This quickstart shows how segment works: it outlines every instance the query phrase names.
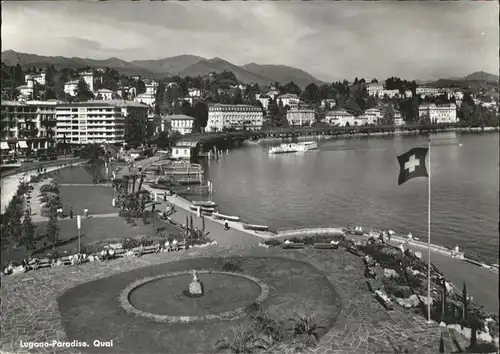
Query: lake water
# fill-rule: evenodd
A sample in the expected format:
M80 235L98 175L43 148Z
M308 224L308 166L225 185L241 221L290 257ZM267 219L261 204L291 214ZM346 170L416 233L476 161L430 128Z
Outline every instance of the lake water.
M321 142L318 150L302 154L267 155L269 146L254 146L235 149L217 161L208 162L207 177L214 185L213 200L219 203L221 213L239 216L245 221L281 229L333 226L362 225L366 228L391 228L398 233L405 234L409 232L423 241L427 241L427 178L416 178L398 187L399 165L395 157L414 147L427 147L428 136L399 136L375 138L338 139ZM432 175L432 213L431 242L450 247L457 245L463 250L491 263L498 263L499 184L499 133L470 134L442 133L431 135L432 145L431 171Z

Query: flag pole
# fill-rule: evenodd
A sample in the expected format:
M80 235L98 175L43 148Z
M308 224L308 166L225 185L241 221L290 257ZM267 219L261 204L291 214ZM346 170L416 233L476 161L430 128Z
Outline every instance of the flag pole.
M428 323L432 322L431 321L431 141L429 137L428 146L429 155L428 178L428 310Z

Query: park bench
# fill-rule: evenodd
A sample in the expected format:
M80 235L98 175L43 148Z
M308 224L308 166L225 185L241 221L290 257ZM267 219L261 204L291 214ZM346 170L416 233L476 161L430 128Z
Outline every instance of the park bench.
M327 243L316 243L312 246L316 249L334 249L332 250L338 249L339 245L337 242L337 244Z
M39 260L37 259L30 262L29 265L35 270L43 268L47 268L52 266L52 260L48 258L46 258Z
M284 243L282 246L283 249L301 249L305 247L304 243Z

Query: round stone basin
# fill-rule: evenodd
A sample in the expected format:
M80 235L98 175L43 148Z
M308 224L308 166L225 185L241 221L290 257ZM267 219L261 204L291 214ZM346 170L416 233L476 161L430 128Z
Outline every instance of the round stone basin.
M218 314L247 306L257 300L261 294L261 287L253 280L243 275L218 272L197 273L199 281L203 284L203 296L195 298L188 297L183 293L188 289L193 276L187 271L185 274L178 274L168 275L147 279L142 283L131 289L128 295L128 301L134 308L142 312L162 316L184 316L199 317Z

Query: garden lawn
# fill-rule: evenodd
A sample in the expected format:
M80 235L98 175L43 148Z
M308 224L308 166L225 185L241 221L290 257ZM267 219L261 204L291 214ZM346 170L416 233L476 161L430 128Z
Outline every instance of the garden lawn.
M155 236L153 228L149 225L143 225L141 221L137 221L137 226L132 227L122 218L117 217L97 218L82 218L81 243L83 245L98 241L109 239L126 238L133 238L138 235ZM78 246L78 236L77 223L76 218L72 220L68 219L60 220L60 226L61 230L60 237L60 245L56 248L58 252L67 252L72 253L76 251ZM38 235L45 235L46 227L47 222L36 223ZM49 246L50 244L49 240L45 240ZM43 246L42 242L39 247ZM51 250L50 246L47 251Z
M64 214L69 215L69 208L72 207L75 215L83 215L84 208L89 208L89 215L103 214L118 213L118 209L112 206L113 192L112 188L108 187L91 185L93 186L60 186L60 195L63 206Z
M69 290L58 299L63 325L69 341L76 340L92 343L95 339L104 340L113 340L113 348L83 348L86 352L100 353L214 353L215 343L229 333L232 326L239 324L250 324L248 317L230 321L218 320L178 324L156 323L145 318L127 313L119 304L118 297L125 287L136 280L169 272L207 269L222 270L228 258L198 258L157 265L135 270L79 285ZM325 326L320 335L332 327L340 311L340 303L338 296L325 275L307 263L281 258L238 258L242 273L255 277L269 286L269 296L261 306L277 319L285 321L299 313L306 315L317 314L317 320ZM175 298L180 288L156 287L152 286L142 291L149 291L148 298ZM226 291L234 292L234 297L239 297L246 288L240 289L228 286ZM211 280L211 286L217 286L221 292L221 300L225 297L223 284L216 284ZM250 305L250 298L241 297ZM185 290L190 285L186 278ZM203 273L198 277L203 282Z

